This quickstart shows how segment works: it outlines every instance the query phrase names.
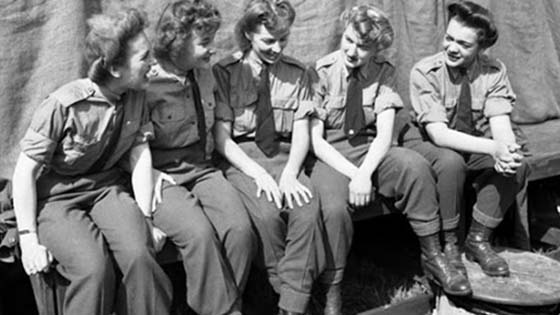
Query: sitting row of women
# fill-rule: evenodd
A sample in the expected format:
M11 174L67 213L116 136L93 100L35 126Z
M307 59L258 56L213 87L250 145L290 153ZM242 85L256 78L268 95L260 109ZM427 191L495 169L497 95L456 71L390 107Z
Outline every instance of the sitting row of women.
M119 314L169 314L172 294L171 283L153 257L167 239L179 249L186 273L187 303L199 315L242 314L242 295L252 263L266 269L271 285L279 295L279 314L306 314L313 284L323 286L326 296L325 315L341 314L341 283L353 234L352 213L379 198L404 214L420 240L423 269L450 295L469 295L471 290L459 248L457 234L464 182L468 175L475 182L476 198L465 246L466 255L491 276L508 276L508 264L490 247L489 238L524 184L527 170L508 117L515 99L502 63L482 53L498 39L497 31L487 10L468 1L449 5L449 19L442 52L422 60L412 69L410 89L416 120L403 135L404 147L392 147L395 112L404 105L396 91L396 68L379 54L392 44L394 32L385 14L371 5L350 8L342 15L343 31L339 50L319 59L314 70L283 54L296 13L287 0L251 0L234 30L240 50L209 68L213 40L222 20L216 8L204 0L175 0L166 6L155 27L153 49L144 32L147 18L135 8L89 19L90 31L86 40L86 53L91 65L87 78L74 81L52 92L38 108L23 139L14 177L14 199L24 268L30 276L46 270L54 259L58 273L70 281L64 297L64 314L107 314L116 309Z

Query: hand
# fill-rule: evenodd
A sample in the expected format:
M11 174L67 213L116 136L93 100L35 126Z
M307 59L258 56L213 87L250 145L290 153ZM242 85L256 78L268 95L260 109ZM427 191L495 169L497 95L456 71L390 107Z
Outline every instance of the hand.
M40 272L44 272L48 270L50 265L54 259L51 253L47 249L46 247L38 243L37 235L34 233L23 235L19 239L22 255L22 263L25 271L28 275L32 275L36 274Z
M364 172L357 171L352 178L348 186L349 190L349 201L350 205L357 207L362 207L368 205L371 201L372 190L372 186L371 177L362 173Z
M298 181L295 175L283 172L280 179L279 184L279 188L283 195L289 208L293 210L294 206L293 201L295 201L299 207L303 206L302 199L304 203L309 203L312 196L311 191L305 186Z
M162 202L162 192L163 182L166 181L170 183L171 184L176 185L176 183L173 178L173 177L163 172L157 171L158 170L153 170L154 188L154 195L152 201L152 210L153 212L156 208L157 204Z
M167 236L163 231L156 227L152 225L152 235L154 247L155 251L157 252L161 251L166 242Z
M269 202L274 202L277 208L280 209L282 208L282 195L278 185L272 176L268 172L264 171L258 174L254 179L255 183L257 186L257 191L256 195L258 199L264 191L266 197Z
M514 143L512 144L507 144L496 142L496 150L494 156L495 163L494 168L497 172L505 176L513 176L522 163L523 155L519 154L520 146Z

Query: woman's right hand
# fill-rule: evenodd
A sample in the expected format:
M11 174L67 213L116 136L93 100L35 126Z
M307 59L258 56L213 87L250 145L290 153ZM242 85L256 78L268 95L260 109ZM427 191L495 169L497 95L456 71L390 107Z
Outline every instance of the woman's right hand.
M48 270L53 260L53 256L44 245L39 244L36 233L29 233L31 234L21 235L19 239L20 246L22 254L22 262L25 272L29 275L33 275L38 273L43 272Z
M495 163L494 167L497 172L505 176L511 176L515 174L517 170L521 165L521 161L523 156L518 153L519 145L515 144L506 144L501 142L495 141L495 151L493 156Z
M254 178L255 183L257 186L257 191L256 195L259 199L263 192L269 202L274 202L277 208L280 209L282 208L282 194L279 187L278 183L274 179L268 172L262 171L257 174Z

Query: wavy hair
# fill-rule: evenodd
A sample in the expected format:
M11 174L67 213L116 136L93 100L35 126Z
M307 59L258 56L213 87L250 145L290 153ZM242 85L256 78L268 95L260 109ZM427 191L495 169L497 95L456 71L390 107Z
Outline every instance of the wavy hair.
M203 0L176 0L165 7L156 25L154 47L154 54L157 59L161 59L170 60L177 46L179 46L183 40L190 38L193 31L200 32L203 34L214 34L220 26L221 22L221 17L219 11L211 4ZM179 36L182 39L178 40Z
M371 5L359 5L343 12L340 18L346 27L351 24L366 45L373 47L378 51L384 50L392 45L394 37L394 32L387 16L383 11Z
M245 13L235 25L235 36L240 50L245 51L249 50L251 47L250 40L244 35L250 33L255 33L259 25L264 25L270 33L280 33L289 29L292 25L295 19L296 13L289 1L285 0L251 0L245 8Z
M110 14L98 14L91 17L87 22L90 29L85 41L85 56L89 66L88 77L93 81L99 84L105 83L110 76L110 67L123 65L126 60L128 49L128 41L141 33L148 25L146 14L142 11L133 8L129 8Z
M470 1L462 1L453 3L448 6L448 21L454 18L463 24L469 27L477 30L478 40L478 44L484 49L493 46L496 42L498 38L498 31L493 19L492 14L485 8L477 4Z

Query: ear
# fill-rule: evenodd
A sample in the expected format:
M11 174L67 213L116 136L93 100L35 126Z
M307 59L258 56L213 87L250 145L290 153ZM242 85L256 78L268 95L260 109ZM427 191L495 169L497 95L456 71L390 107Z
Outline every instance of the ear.
M251 41L251 35L249 33L245 32L244 33L244 37L249 41Z
M120 78L121 76L121 71L116 66L112 65L111 65L108 70L111 75L116 78Z

